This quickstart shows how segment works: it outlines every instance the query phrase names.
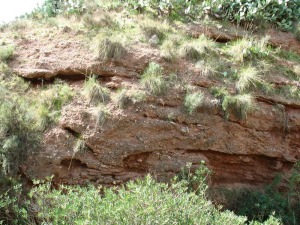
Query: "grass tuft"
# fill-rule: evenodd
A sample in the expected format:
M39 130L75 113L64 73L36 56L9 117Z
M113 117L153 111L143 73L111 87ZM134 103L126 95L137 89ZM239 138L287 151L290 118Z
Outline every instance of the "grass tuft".
M71 100L74 95L74 93L69 85L59 80L56 80L54 84L41 91L40 95L36 103L37 109L38 119L38 123L41 128L44 129L49 125L58 121L59 118L61 113L61 109L65 104Z
M188 113L191 114L200 106L202 105L204 98L204 97L203 93L199 91L200 92L187 93L184 100L184 105Z
M148 89L150 92L151 93L155 95L161 95L165 93L168 87L167 83L163 77L163 68L158 64L152 61L144 72L141 77L141 84L142 84L144 88Z
M121 42L113 40L112 39L109 35L110 34L101 34L96 37L96 49L97 57L102 60L120 60L127 52L126 48L125 48ZM113 35L112 32L110 35Z
M96 78L97 77L93 75L93 76L88 77L86 81L85 79L83 94L88 100L89 102L89 104L97 105L101 104L99 103L106 104L110 99L110 93L109 89L100 85Z
M117 91L112 98L113 102L118 106L118 108L122 109L126 107L126 105L130 102L130 98L128 94L128 90L126 89L121 89Z
M106 28L115 29L119 28L119 24L114 20L108 14L104 13L102 13L100 17L96 17L92 14L88 14L88 13L84 15L82 19L82 22L84 26L85 27L90 30L90 29L99 30L102 28Z
M244 38L233 42L228 46L227 45L226 52L232 57L235 62L241 62L257 60L263 58L267 57L270 53L270 51L267 46L267 38L262 39L260 40L248 39Z
M110 113L109 109L104 106L105 105L100 104L98 107L94 108L93 113L94 117L95 115L96 124L99 126L103 126L107 117L111 114Z
M235 116L236 116L243 120L243 119L247 119L247 117L248 113L252 112L255 108L254 100L252 95L250 94L239 94L241 95L236 95L234 96L228 95L224 97L222 104L222 108L225 112L227 120L230 112L233 112Z
M215 46L215 43L211 40L202 35L198 39L194 40L189 40L181 46L180 51L180 55L185 58L192 61L197 61L206 57Z
M260 78L258 76L258 72L256 68L249 66L250 67L243 68L240 72L238 76L239 78L236 84L236 88L240 91L238 92L243 92L250 89L252 87L256 87L256 85L260 80Z
M247 115L255 109L256 109L256 105L253 96L250 94L246 94L232 95L223 87L213 87L212 89L211 87L211 92L216 98L220 99L222 108L225 114L225 118L228 119L230 115L230 113L232 113L237 117L243 120L247 119Z

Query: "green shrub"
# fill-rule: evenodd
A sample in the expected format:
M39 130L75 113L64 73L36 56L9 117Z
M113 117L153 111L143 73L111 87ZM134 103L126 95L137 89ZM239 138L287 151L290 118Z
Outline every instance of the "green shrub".
M20 225L33 224L33 221L31 221L26 203L22 202L22 200L20 196L21 191L22 193L21 185L17 184L14 183L16 182L11 182L10 186L6 188L4 192L1 189L0 198L0 224L18 224ZM1 177L0 180L2 180Z
M206 170L200 169L193 175L189 174L189 180L182 180L174 179L170 185L163 183L157 183L149 174L144 178L129 182L120 188L98 189L92 186L85 187L73 186L62 186L59 190L51 189L50 183L43 184L36 187L30 192L31 202L39 223L66 224L99 224L99 221L104 224L190 224L242 224L246 221L246 217L238 217L228 211L221 212L209 201L205 198L205 191L207 188L205 177L198 180L197 175L202 176ZM197 181L196 190L187 191L190 181ZM100 195L100 190L104 195Z
M141 77L141 84L146 88L153 94L156 95L160 95L165 93L167 89L167 83L163 77L163 68L158 64L152 61L144 72Z
M70 16L71 15L82 15L85 11L85 6L84 4L85 0L71 0L67 1L53 0L45 0L42 5L35 8L31 13L26 15L27 17L40 19L38 18L45 18L54 17L58 15Z
M85 79L83 94L88 100L90 105L91 104L96 105L101 104L99 103L106 104L110 99L110 93L109 89L100 85L96 78L96 76L89 76L86 81Z
M40 139L39 132L36 126L36 117L35 112L30 101L22 96L23 93L19 94L11 92L10 90L1 83L0 86L0 125L0 163L2 168L1 172L5 174L15 174L18 170L20 165L25 159L28 153L32 152L36 149Z
M247 216L249 221L254 220L258 221L263 222L268 219L269 215L273 213L277 218L281 218L283 224L290 225L294 225L299 224L300 220L300 164L299 162L295 164L293 169L292 174L288 181L288 190L285 192L281 192L279 186L280 188L281 177L277 176L275 180L269 185L265 187L263 191L259 191L248 189L244 189L222 190L227 203L226 208L233 211L238 215ZM220 189L218 192L222 192Z
M1 61L4 62L12 58L14 50L14 47L12 46L0 46L0 63Z
M300 2L297 0L285 0L281 1L275 0L262 0L258 1L254 0L220 0L214 1L208 0L204 2L205 6L209 8L212 12L217 14L231 21L237 22L238 24L245 23L256 23L267 22L272 23L286 30L291 30L293 27L293 22L299 20L300 16Z
M295 27L295 32L294 33L295 37L299 42L300 40L300 21Z
M202 105L204 98L204 96L202 92L194 92L192 93L187 93L184 100L184 105L188 113L191 114L200 106Z

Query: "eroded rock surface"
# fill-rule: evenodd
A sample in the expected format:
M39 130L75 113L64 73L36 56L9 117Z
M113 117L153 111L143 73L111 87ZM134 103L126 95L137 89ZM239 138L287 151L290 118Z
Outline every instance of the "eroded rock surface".
M300 157L300 117L299 110L293 109L286 109L286 124L284 123L281 110L277 109L271 105L260 103L261 110L254 112L246 121L242 122L233 117L226 122L218 105L214 104L207 98L204 106L193 116L188 116L182 108L182 99L172 97L164 100L166 105L170 102L171 106L163 106L158 99L141 104L128 106L122 113L110 116L102 125L98 125L94 114L90 107L83 102L75 102L65 108L59 126L49 130L45 136L42 151L38 156L33 156L23 168L23 172L30 179L54 175L54 181L60 183L81 184L90 181L108 185L119 184L132 179L143 176L147 173L151 173L161 180L166 180L175 175L188 162L192 162L195 167L203 159L214 173L212 177L212 184L219 186L259 186L272 181L276 173L284 173L287 177L292 166ZM74 153L74 148L78 135L85 137L86 151L82 153ZM288 124L288 131L283 127Z
M108 185L115 185L152 173L160 180L167 180L177 174L187 162L192 162L194 169L203 159L213 172L212 184L216 186L260 186L271 182L277 173L283 173L286 178L295 162L300 159L300 102L256 95L257 109L242 120L232 115L226 120L219 101L210 94L209 88L220 83L220 80L212 79L200 75L201 71L190 62L183 60L169 63L160 56L159 50L141 45L132 47L121 60L103 62L98 59L81 44L75 41L63 41L55 38L45 50L42 41L32 39L19 44L16 57L11 63L14 72L26 78L35 79L50 79L56 77L70 79L80 75L86 76L92 73L98 75L104 85L112 89L138 87L141 73L151 61L159 62L166 71L176 71L180 78L184 77L189 83L205 93L205 103L192 115L188 115L183 107L184 91L170 88L166 96L148 96L146 100L140 103L130 103L122 110L111 105L111 112L101 123L97 122L94 107L81 97L75 98L73 102L64 108L59 125L47 130L39 153L30 156L21 169L23 174L29 179L42 179L53 174L55 183L82 184L88 181ZM221 35L215 31L206 31L206 35L213 37L217 35L221 41L231 40L239 37L239 35L231 36L223 30ZM85 141L85 148L83 152L74 152L79 137ZM203 29L194 29L193 35L203 34Z

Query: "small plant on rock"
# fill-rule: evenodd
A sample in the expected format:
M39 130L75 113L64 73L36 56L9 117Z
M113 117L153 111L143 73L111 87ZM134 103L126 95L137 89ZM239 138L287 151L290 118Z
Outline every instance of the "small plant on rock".
M160 95L165 93L167 89L167 83L163 77L163 68L158 64L152 61L144 72L141 77L141 84L153 94L156 95Z
M200 90L199 92L187 93L184 100L184 105L188 113L191 114L203 103L204 97L203 93Z
M121 109L123 109L130 101L130 99L128 95L128 90L126 89L122 89L120 90L116 93L115 94L112 99L115 104Z
M192 61L197 61L206 57L211 50L215 47L215 43L211 40L208 39L203 35L198 38L199 39L191 40L190 40L183 44L180 49L180 55L185 58Z
M106 104L110 99L110 93L109 89L100 85L96 78L96 76L90 76L85 82L84 86L83 95L88 99L89 103L90 104L97 105L101 103Z
M248 61L252 61L263 58L268 56L270 52L268 48L267 47L267 38L261 39L262 40L246 39L245 38L233 42L227 47L226 52L233 58L235 62L239 62L237 63Z
M250 67L243 68L240 72L238 76L239 77L237 82L236 84L236 88L241 92L248 90L253 87L255 87L258 85L256 84L260 82L260 79L258 75L258 70L257 72L256 68L252 67L248 66Z
M222 108L225 112L226 119L227 117L228 119L230 111L235 113L233 114L237 116L241 119L246 119L249 112L253 111L255 107L253 96L250 94L239 94L241 95L230 96L232 95L225 96L222 102Z
M98 58L102 60L120 60L127 52L126 48L125 48L121 42L115 40L111 40L113 39L107 35L102 35L102 34L96 37L96 53ZM114 34L109 34L112 35Z

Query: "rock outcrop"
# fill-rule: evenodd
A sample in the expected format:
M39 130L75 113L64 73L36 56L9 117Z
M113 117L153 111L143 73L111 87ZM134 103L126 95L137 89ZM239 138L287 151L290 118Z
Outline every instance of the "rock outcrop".
M30 156L21 169L23 173L29 180L54 175L54 183L82 184L88 181L108 185L115 185L152 173L160 180L166 180L175 175L187 162L191 162L195 168L203 159L213 172L212 184L216 186L260 186L271 182L277 173L283 173L287 178L294 163L300 159L300 102L256 96L258 109L248 115L247 119L242 120L232 115L226 120L219 101L211 95L208 88L220 82L200 75L199 69L187 61L168 63L161 57L158 50L141 45L133 47L124 58L118 61L101 62L76 41L61 41L62 38L54 38L46 50L42 41L37 39L18 43L17 55L11 65L15 73L29 79L51 79L55 77L70 80L77 76L81 79L92 73L98 75L104 85L113 89L121 87L131 88L139 85L139 76L151 60L163 64L165 71L176 70L180 77L188 77L190 83L205 93L205 102L193 115L188 115L183 107L184 91L179 88L171 88L165 96L148 96L145 101L138 103L130 102L123 110L110 105L110 114L99 124L96 118L94 108L81 97L75 98L73 102L64 108L59 124L47 130L39 153ZM83 152L73 152L79 136L84 140L85 147ZM232 39L227 33L222 39ZM81 92L77 85L74 90ZM200 32L194 30L194 36Z

